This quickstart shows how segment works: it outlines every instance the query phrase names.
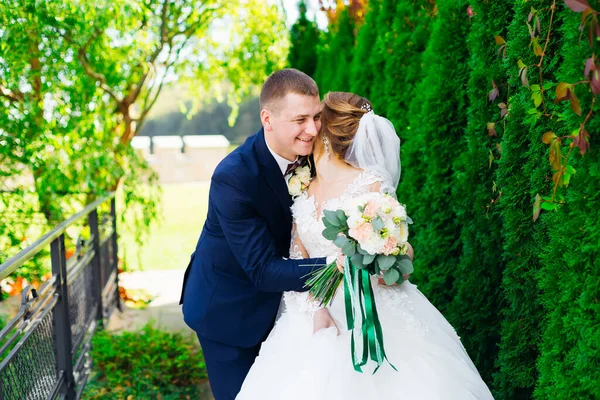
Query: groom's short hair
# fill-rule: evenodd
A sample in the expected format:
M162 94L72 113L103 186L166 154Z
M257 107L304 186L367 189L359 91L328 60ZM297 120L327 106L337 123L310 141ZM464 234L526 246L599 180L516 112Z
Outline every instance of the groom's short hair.
M262 88L260 96L260 109L269 108L273 111L277 111L279 107L279 102L285 98L287 94L292 93L309 96L314 96L319 97L319 91L316 83L310 76L296 69L290 68L286 68L272 73L265 82Z

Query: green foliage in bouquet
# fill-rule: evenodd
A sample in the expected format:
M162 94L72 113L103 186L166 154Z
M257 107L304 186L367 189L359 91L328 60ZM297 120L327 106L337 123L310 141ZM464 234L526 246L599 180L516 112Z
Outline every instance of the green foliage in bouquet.
M411 274L414 270L412 262L407 255L385 255L381 254L373 255L364 250L357 241L350 237L347 222L348 218L343 210L324 210L322 220L325 226L322 233L325 238L332 241L342 252L350 263L355 267L361 270L367 270L371 276L382 274L386 284L402 283L404 279L402 274ZM307 283L314 298L320 300L322 305L329 305L339 285L343 278L342 274L338 272L336 262L335 262L313 273ZM377 231L383 230L384 225L380 218L376 217L372 222L373 228ZM411 222L410 218L406 218Z

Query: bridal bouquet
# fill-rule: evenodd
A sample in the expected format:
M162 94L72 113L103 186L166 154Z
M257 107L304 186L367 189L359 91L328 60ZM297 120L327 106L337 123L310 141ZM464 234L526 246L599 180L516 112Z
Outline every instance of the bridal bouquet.
M361 368L369 358L377 362L377 369L386 357L384 352L382 330L379 321L370 276L382 276L387 285L403 282L403 274L410 274L413 270L412 262L407 255L408 224L413 222L407 215L405 209L392 195L371 192L355 198L345 204L343 208L335 211L324 210L323 215L324 229L323 236L340 248L345 256L345 266L343 275L338 272L336 261L312 273L307 285L312 296L324 305L330 304L342 279L344 280L344 294L348 329L353 331L352 340L352 351L354 366L357 371L362 372ZM362 360L355 354L354 337L356 325L362 336L363 350Z

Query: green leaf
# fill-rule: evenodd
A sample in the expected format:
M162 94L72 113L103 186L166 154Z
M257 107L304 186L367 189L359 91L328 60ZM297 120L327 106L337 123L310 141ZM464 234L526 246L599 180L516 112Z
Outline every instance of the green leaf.
M554 85L554 83L552 82L546 82L545 84L544 82L543 88L544 90L548 90L552 88Z
M342 248L348 243L351 241L346 237L341 235L338 235L333 241L333 242L337 247Z
M400 273L395 269L394 268L387 270L384 274L384 280L387 285L391 285L397 282L400 277Z
M364 255L363 256L363 261L364 265L368 265L372 263L375 259L376 255L366 254ZM359 251L360 253L360 249L359 247Z
M336 239L339 233L339 229L335 227L327 227L323 230L322 234L327 240L331 240L332 241Z
M413 220L409 217L407 215L406 220L407 224L413 224Z
M413 263L412 262L408 256L404 255L396 262L396 265L403 274L409 274L413 273L414 269Z
M323 210L323 217L324 221L325 219L332 225L337 227L341 227L341 224L338 218L337 213L336 211L328 210Z
M351 261L353 265L354 265L358 268L363 269L365 268L365 265L362 254L356 253L351 257Z
M380 231L385 226L382 220L378 215L377 217L372 220L372 223L371 223L374 230L375 231Z
M559 205L558 203L550 202L542 202L541 204L541 208L545 210L553 210L557 209Z
M336 211L337 217L340 222L340 223L342 226L346 225L347 221L347 217L344 211L340 209Z
M393 256L377 255L376 261L378 265L381 270L388 270L396 261L396 257Z
M369 255L369 253L364 250L360 245L361 244L357 244L357 250L360 254L365 255Z
M346 257L351 257L355 255L356 253L356 249L354 243L348 240L342 247L342 251Z
M535 91L539 91L538 92L542 89L540 89L540 85L536 84L534 84L530 86L531 90L535 92Z
M542 102L542 97L541 92L538 91L534 91L532 94L532 98L534 101L534 103L536 108L540 106Z

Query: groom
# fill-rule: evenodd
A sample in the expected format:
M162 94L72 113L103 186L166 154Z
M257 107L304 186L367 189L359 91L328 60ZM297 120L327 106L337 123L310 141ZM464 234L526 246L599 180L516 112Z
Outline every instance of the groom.
M318 266L327 263L325 258L288 261L292 223L290 207L292 203L284 177L289 174L312 152L314 141L320 128L320 100L317 85L309 76L295 69L283 69L270 75L264 84L260 96L260 116L263 128L223 160L213 174L210 187L208 212L202 233L185 274L182 296L184 321L197 333L204 355L212 391L216 400L233 400L237 394L264 341L273 326L283 291L304 291L305 276ZM327 310L323 309L315 312L315 329L336 325Z

